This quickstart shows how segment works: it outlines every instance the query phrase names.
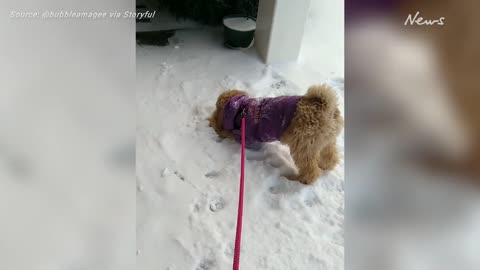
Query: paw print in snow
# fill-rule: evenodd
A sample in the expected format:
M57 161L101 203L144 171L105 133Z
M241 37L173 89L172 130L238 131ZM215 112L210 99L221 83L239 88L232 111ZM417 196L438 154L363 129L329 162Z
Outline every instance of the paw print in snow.
M184 181L185 180L184 176L177 171L174 172L174 173L180 180Z
M261 268L263 269L267 269L268 266L269 268L268 258L265 256L263 256L259 258L259 266L263 267Z
M217 171L211 171L207 173L206 172L205 177L210 178L214 178L218 177L220 173Z
M216 263L215 260L209 259L205 259L201 261L197 267L196 270L208 270L213 269Z
M173 67L165 62L163 62L160 66L160 70L159 77L161 76L165 76L169 71L169 70Z
M286 81L284 80L282 80L278 82L271 85L271 88L278 89L282 88L286 86Z
M193 213L197 213L200 212L200 205L197 203L195 203L192 207L192 211Z
M232 245L231 243L227 245L224 251L224 254L229 258L233 257L234 252L234 248L233 243Z
M308 194L305 199L304 202L308 207L313 207L315 205L321 205L323 203L319 196L315 193L313 192L309 194Z
M170 170L168 168L164 168L161 173L162 178L163 177L166 177L170 175Z
M225 204L225 203L222 197L215 199L211 201L209 207L212 212L216 212L224 208Z
M270 188L268 189L271 194L277 194L281 193L281 188L278 186L270 186L272 187L268 187Z

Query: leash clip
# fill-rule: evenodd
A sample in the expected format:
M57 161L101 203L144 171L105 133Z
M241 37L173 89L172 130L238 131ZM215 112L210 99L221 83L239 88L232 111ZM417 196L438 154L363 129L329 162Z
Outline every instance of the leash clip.
M242 106L241 111L241 115L243 119L246 115L246 107L244 106Z

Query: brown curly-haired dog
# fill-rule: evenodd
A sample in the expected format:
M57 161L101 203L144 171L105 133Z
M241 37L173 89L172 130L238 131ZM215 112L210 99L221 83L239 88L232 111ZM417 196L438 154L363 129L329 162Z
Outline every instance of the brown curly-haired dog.
M343 119L337 106L337 99L334 91L326 85L311 86L304 96L288 96L273 98L263 98L259 99L249 98L245 91L233 90L226 91L219 96L216 103L216 108L208 120L211 126L220 137L239 140L241 115L245 115L246 127L246 137L247 147L257 147L258 143L278 141L289 146L291 155L298 169L298 174L287 176L290 180L295 180L305 184L311 184L320 176L323 170L332 170L339 160L336 144L336 138L343 127Z

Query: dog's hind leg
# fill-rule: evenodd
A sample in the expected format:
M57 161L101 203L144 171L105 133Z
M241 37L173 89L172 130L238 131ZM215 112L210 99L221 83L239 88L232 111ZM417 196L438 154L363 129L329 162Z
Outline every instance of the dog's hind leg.
M318 151L315 146L314 148L315 142L307 143L296 143L294 142L289 144L290 148L290 152L293 159L298 169L298 175L287 176L288 179L298 181L304 184L310 184L316 181L321 174L322 170L318 165Z
M320 152L318 158L318 166L323 170L331 170L338 164L339 160L338 152L335 141L325 146Z

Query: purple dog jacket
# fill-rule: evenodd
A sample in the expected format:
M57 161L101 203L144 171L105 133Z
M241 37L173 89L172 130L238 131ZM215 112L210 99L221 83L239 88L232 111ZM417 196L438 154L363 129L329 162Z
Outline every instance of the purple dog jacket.
M245 95L237 95L230 99L230 101L225 105L223 115L223 129L233 133L237 141L241 141L241 116L243 109L245 112L245 142L247 147L254 148L263 142L270 142L279 140L290 124L296 110L297 104L302 96L284 96L272 98L263 98L259 99L251 98Z

